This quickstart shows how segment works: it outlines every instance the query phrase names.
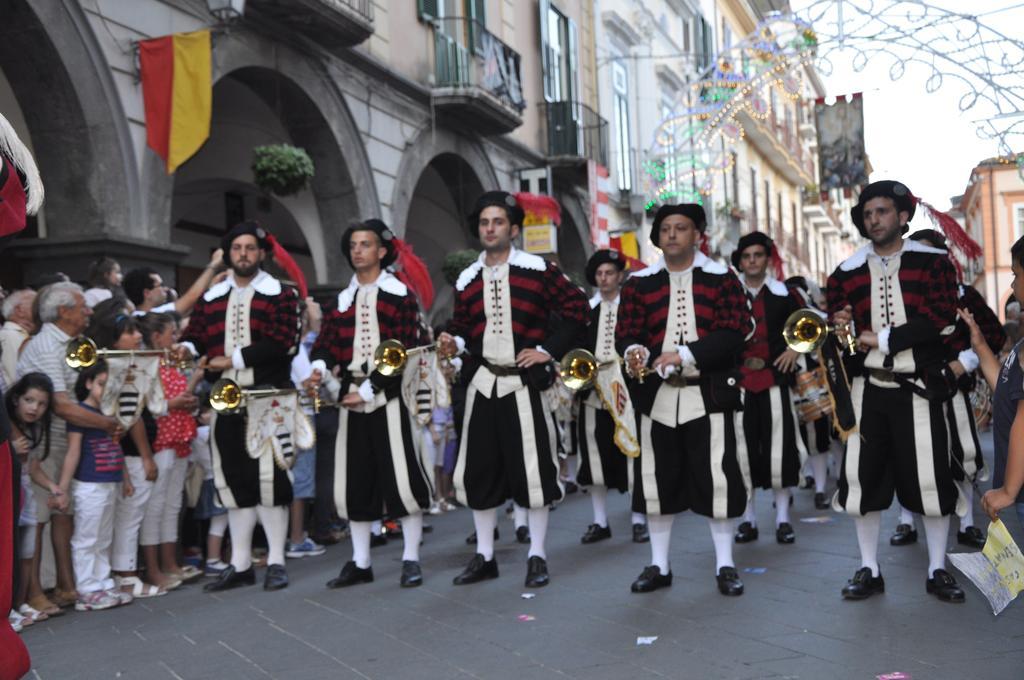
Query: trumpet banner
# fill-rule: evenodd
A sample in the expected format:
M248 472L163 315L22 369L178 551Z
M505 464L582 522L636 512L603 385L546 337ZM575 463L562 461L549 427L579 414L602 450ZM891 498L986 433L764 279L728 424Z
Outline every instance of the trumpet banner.
M594 388L605 408L612 417L615 425L614 442L624 455L635 459L641 453L636 431L636 417L623 376L620 363L616 362L611 366L597 371Z
M948 556L953 565L966 575L987 598L994 614L998 615L1011 603L1024 588L1024 556L1000 519L989 524L986 543L981 553L950 553Z
M101 412L105 415L115 417L124 429L128 430L140 418L143 408L148 406L150 413L156 417L166 414L167 402L159 375L161 356L118 356L105 359L108 366L108 378L101 401Z
M247 399L246 447L251 458L256 459L269 454L281 470L288 470L294 465L297 450L312 448L315 444L315 432L312 423L299 404L298 394L292 394L258 397Z

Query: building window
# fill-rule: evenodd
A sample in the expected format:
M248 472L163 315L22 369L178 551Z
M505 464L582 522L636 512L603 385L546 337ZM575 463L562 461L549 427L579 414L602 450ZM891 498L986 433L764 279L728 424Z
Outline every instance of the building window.
M577 100L579 87L578 74L578 37L576 23L545 0L540 2L541 12L541 38L542 48L544 95L547 101L552 102Z
M682 19L681 23L682 29L682 48L684 53L689 54L691 51L692 44L691 33L691 25L689 19Z
M757 193L758 181L756 169L750 168L751 208L751 220L750 227L755 230L758 229L758 200Z
M730 48L732 44L732 34L730 29L726 21L725 16L722 19L722 49L726 50Z
M697 66L698 71L702 71L709 67L712 62L714 52L713 33L712 26L702 17L700 17L696 26L697 32L696 38Z
M549 7L547 19L548 25L548 59L549 69L545 79L546 89L546 95L550 101L562 101L563 97L563 62L565 50L563 36L562 26L564 19L560 12L553 7Z
M1015 234L1015 238L1019 238L1024 235L1024 203L1016 203L1013 207Z
M616 169L619 189L628 193L632 188L632 168L630 148L630 121L628 101L629 90L628 75L625 67L620 61L613 61L612 65L613 95L613 108L615 135Z

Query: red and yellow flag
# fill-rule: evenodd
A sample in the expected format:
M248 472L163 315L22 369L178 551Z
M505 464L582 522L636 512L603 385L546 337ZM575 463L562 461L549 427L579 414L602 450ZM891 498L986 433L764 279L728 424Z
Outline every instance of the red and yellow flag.
M212 107L211 42L209 30L181 33L139 42L141 75L147 133L147 143L166 163L166 171L170 174L197 152L209 136Z

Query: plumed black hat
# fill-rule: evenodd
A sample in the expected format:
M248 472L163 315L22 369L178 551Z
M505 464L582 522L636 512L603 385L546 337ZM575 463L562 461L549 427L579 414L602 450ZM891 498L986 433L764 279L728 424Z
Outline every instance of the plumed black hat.
M588 260L585 271L585 276L588 283L592 286L596 286L596 272L598 267L603 264L612 264L617 267L620 272L626 269L627 265L625 256L616 250L608 249L602 249L596 251Z
M703 233L706 227L706 216L703 207L697 204L667 204L660 207L655 215L650 234L650 240L657 247L659 247L660 227L663 220L669 216L674 215L682 215L692 220L700 232Z
M377 218L370 218L360 222L352 223L343 234L341 240L341 250L350 267L354 268L350 253L350 243L352 235L358 231L373 231L378 237L381 244L387 251L380 263L382 269L388 267L396 260L397 252L394 241L395 235L383 221Z
M851 208L851 219L863 237L868 238L863 219L863 210L866 203L873 198L882 197L892 198L898 212L908 212L908 222L912 219L915 213L917 201L908 188L903 183L892 180L881 180L867 185L860 193L857 204ZM910 228L904 225L904 226L903 234Z
M473 210L468 217L468 225L470 232L479 239L479 221L480 215L485 208L494 206L504 208L511 225L516 225L522 228L525 217L525 212L513 195L504 191L488 191L481 195L477 200Z

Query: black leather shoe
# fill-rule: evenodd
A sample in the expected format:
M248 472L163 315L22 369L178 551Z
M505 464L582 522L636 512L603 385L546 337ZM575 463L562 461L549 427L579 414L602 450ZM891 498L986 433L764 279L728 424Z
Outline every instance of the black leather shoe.
M957 540L959 544L979 549L983 549L986 541L986 536L981 530L974 526L968 526L962 531L957 531Z
M757 540L759 536L758 528L749 522L741 522L738 527L734 537L736 543L747 543Z
M899 524L890 539L890 544L894 546L903 546L912 544L917 542L918 538L918 534L916 530L912 525L906 524Z
M926 580L926 589L927 593L935 595L940 601L954 603L963 603L965 600L965 593L959 586L953 576L943 569L936 569L932 577Z
M462 585L476 583L483 580L498 578L499 573L496 561L493 557L489 562L485 560L482 555L478 553L471 560L463 572L453 579L453 585Z
M671 587L673 576L671 571L665 575L661 574L660 568L654 565L651 565L644 568L640 575L631 585L631 592L638 593L650 592L662 588Z
M473 545L477 544L477 534L474 530L465 540L466 544ZM494 539L496 542L499 538L499 532L496 527L494 530Z
M521 544L528 544L530 541L530 534L528 526L518 526L515 530L516 541Z
M255 585L255 573L252 566L243 571L239 572L231 565L224 569L215 581L207 584L203 587L204 592L211 592L222 591L244 586Z
M284 589L289 585L289 580L285 566L278 564L272 564L267 567L263 588L267 591L272 591Z
M820 493L815 493L814 500L814 505L817 510L826 510L830 508L830 504L826 495L826 494L818 492Z
M372 567L362 568L358 568L354 561L347 561L341 570L339 576L327 582L327 587L333 589L352 586L356 584L373 582L374 578Z
M370 548L380 547L386 545L388 541L387 536L383 534L371 534L370 543Z
M854 576L842 590L842 596L844 599L857 600L862 600L878 593L884 593L885 588L884 581L881 574L874 578L869 567L862 567L856 571Z
M567 495L575 493L580 489L577 484L571 481L567 481L564 486L566 496Z
M525 587L534 588L546 586L549 582L549 576L545 559L538 556L533 556L528 558L528 568L525 580Z
M635 543L645 543L649 542L650 538L649 532L646 523L638 523L632 525L632 541Z
M716 577L718 588L720 593L727 596L738 596L743 594L744 590L744 586L734 567L722 567L719 571Z
M586 544L594 543L606 539L610 539L612 535L609 527L602 527L594 522L593 524L589 525L583 536L581 538L581 543Z
M786 522L779 524L776 531L776 539L779 544L791 544L795 542L795 533L790 523Z
M405 588L421 586L423 582L421 567L418 561L403 560L400 582L401 587Z
M814 488L815 482L813 476L805 476L803 482L800 486L804 489L810 489Z

